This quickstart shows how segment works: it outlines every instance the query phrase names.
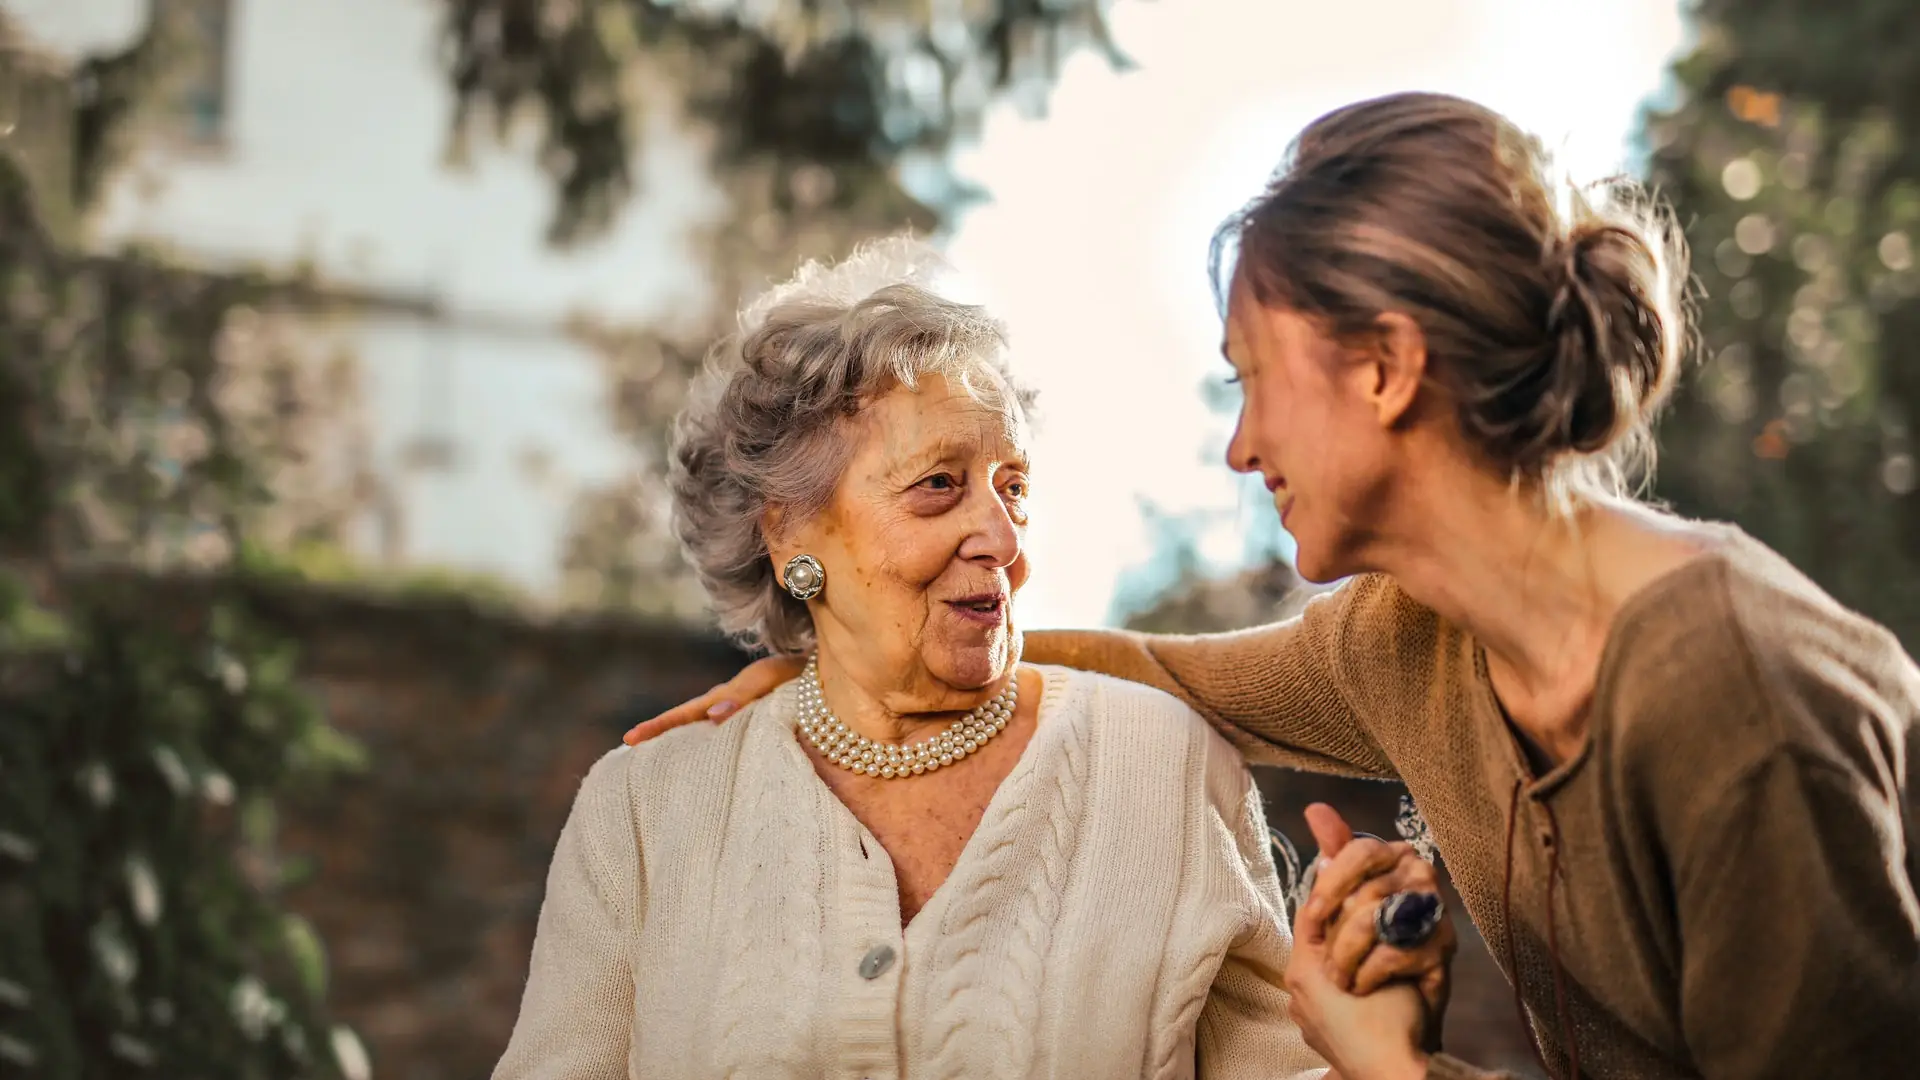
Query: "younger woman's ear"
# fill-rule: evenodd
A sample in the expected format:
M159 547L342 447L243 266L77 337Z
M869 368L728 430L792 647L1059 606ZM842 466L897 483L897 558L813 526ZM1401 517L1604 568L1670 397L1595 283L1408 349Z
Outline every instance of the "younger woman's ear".
M1427 351L1424 333L1417 322L1403 313L1387 311L1376 319L1377 333L1364 359L1368 369L1367 393L1381 427L1392 427L1405 418L1412 408L1425 377Z

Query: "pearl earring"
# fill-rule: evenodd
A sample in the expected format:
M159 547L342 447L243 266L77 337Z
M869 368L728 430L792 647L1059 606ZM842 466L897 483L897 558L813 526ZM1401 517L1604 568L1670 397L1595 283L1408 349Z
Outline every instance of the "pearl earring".
M782 584L795 599L806 601L816 596L824 589L825 571L820 562L811 555L799 553L785 565L782 577Z

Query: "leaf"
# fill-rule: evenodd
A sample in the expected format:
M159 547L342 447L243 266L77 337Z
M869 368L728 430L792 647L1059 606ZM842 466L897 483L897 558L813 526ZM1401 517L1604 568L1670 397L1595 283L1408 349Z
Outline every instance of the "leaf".
M317 933L307 920L297 915L288 914L283 920L289 953L297 972L300 983L312 1000L325 1001L328 979L325 949Z

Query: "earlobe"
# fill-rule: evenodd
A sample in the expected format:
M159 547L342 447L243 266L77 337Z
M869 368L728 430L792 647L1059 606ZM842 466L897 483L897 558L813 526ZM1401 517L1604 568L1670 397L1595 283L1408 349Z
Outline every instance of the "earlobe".
M823 590L826 579L825 570L821 563L811 555L803 553L795 556L785 564L781 574L781 584L795 599L803 601L812 599Z
M1427 357L1425 336L1418 323L1403 313L1386 312L1376 322L1379 332L1371 359L1374 375L1372 391L1373 403L1381 426L1390 427L1399 423L1410 413L1424 379Z

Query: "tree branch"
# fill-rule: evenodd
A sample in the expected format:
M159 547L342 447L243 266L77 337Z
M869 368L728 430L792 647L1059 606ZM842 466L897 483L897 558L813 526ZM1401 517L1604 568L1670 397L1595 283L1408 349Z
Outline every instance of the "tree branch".
M163 81L173 39L169 0L148 0L148 14L143 30L128 46L118 51L88 57L77 66L74 79L75 100L73 150L72 195L75 207L83 213L105 189L110 173L125 161L131 150L133 123Z

